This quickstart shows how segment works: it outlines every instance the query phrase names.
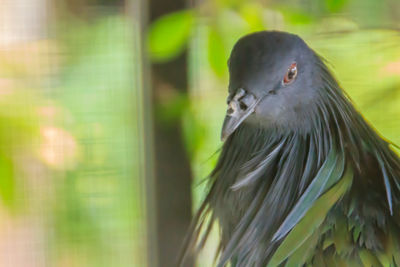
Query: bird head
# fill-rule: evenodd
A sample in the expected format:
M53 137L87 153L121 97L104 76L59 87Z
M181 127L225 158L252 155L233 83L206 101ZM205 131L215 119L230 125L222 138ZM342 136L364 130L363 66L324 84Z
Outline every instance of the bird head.
M228 63L230 76L229 83L229 95L227 101L228 107L222 130L221 137L223 141L228 137L242 124L252 124L260 127L295 128L304 128L308 126L307 119L312 110L312 106L318 97L318 88L322 81L316 74L319 70L315 67L319 65L320 59L299 36L287 33L272 31L273 32L264 31L248 35L240 39L235 45L231 53Z

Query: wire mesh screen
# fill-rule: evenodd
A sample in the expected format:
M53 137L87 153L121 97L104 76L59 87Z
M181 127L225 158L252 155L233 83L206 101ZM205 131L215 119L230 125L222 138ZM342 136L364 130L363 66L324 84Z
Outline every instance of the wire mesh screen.
M5 0L0 2L0 216L0 266L144 266L146 256L145 227L140 176L140 162L137 100L138 86L135 62L138 51L134 21L125 14L125 8L119 0L101 5L88 1Z

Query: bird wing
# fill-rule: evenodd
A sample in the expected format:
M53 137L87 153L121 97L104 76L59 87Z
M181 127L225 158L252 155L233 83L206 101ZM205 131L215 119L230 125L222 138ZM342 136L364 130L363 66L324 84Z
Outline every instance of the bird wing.
M272 241L279 240L285 236L305 215L308 210L314 205L314 203L324 192L341 178L345 165L345 159L343 151L339 153L336 150L334 146L333 146L327 157L327 158L315 177L311 182L305 191L297 202L292 209L275 234Z
M317 243L322 230L320 227L324 221L329 211L340 198L348 191L351 186L353 178L353 172L350 166L348 165L344 173L339 182L338 182L320 197L311 203L301 201L302 197L295 207L307 211L302 213L291 212L287 218L292 218L288 224L284 222L282 226L295 224L295 227L284 227L280 229L291 229L290 232L283 241L278 248L271 259L268 266L272 267L277 266L289 257L289 262L293 261L297 263L304 262L311 256ZM332 164L334 163L328 155L327 163ZM327 175L331 178L329 180L341 178L339 177L334 177L331 175ZM303 195L304 197L311 193L308 189ZM284 233L285 231L281 230L276 233ZM311 187L313 183L311 183L309 188ZM334 166L333 169L337 170Z

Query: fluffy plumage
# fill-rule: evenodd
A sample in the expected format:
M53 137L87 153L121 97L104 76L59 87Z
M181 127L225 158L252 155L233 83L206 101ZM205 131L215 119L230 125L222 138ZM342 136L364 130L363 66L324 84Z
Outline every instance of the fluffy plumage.
M246 117L234 127L226 123L231 130L223 146L218 162L209 179L209 192L195 217L186 245L186 253L197 253L203 246L213 225L217 222L221 230L221 238L216 261L217 266L271 266L400 266L400 160L391 148L391 144L379 136L355 109L319 56L315 53L297 36L279 32L260 32L242 38L234 47L230 61L230 102L239 88L245 88L247 94L251 93L257 101L253 106L245 104L244 108L252 107L251 114L239 115ZM282 78L291 62L297 62L299 70L295 81L287 86L282 83ZM184 257L180 265L185 266Z

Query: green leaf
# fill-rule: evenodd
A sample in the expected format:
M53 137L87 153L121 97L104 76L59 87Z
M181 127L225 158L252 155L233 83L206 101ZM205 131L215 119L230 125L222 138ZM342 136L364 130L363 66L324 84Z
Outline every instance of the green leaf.
M333 147L329 153L324 163L317 174L298 201L275 234L273 240L280 239L286 235L301 219L312 206L318 197L327 189L333 184L340 179L343 172L344 166L344 156L342 151L339 155Z
M9 207L14 207L15 201L15 181L14 176L13 163L11 159L4 155L0 155L0 197L5 205Z
M176 12L163 16L154 22L150 27L148 35L148 47L151 59L158 62L168 61L180 54L184 49L187 43L195 21L195 17L193 12L189 10Z
M341 10L347 4L348 0L325 0L326 5L327 9L331 12L337 12Z
M307 213L305 217L297 224L280 245L270 261L270 267L278 266L281 263L287 258L291 256L322 224L327 214L332 207L346 192L350 188L353 178L353 172L351 168L347 167L346 171L341 180L334 186L317 200L311 209Z
M298 10L293 9L289 9L286 7L279 9L284 17L286 22L293 25L307 25L312 23L313 21L314 23L314 18L308 14Z
M242 6L240 10L241 17L247 22L250 27L251 31L258 31L265 30L265 28L263 20L263 7L259 5L254 3L248 4L250 3L247 4Z
M182 124L184 139L185 147L188 153L192 159L195 158L196 152L200 151L201 147L204 143L204 138L205 126L201 122L196 116L196 111L194 107L188 107L182 114Z
M211 28L210 28L208 36L208 59L210 66L214 72L217 76L221 77L225 75L227 70L227 61L228 59L227 50L224 44L222 36L215 29Z

